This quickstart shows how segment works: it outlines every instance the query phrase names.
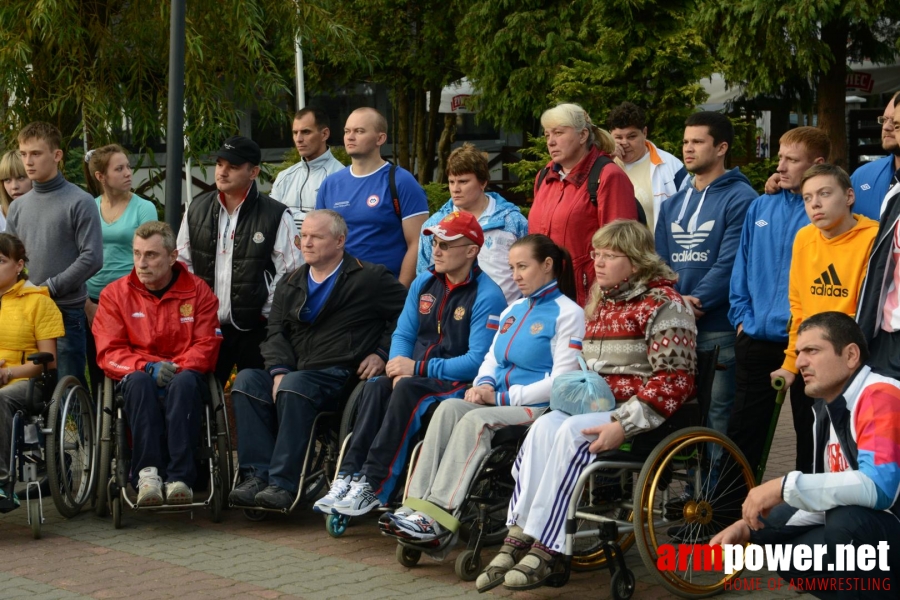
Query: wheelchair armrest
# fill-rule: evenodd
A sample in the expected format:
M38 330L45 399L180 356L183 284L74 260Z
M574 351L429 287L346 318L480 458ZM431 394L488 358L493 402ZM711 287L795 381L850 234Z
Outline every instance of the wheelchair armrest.
M52 353L46 352L38 352L27 356L27 360L31 362L36 365L44 365L52 363L55 359L55 357Z

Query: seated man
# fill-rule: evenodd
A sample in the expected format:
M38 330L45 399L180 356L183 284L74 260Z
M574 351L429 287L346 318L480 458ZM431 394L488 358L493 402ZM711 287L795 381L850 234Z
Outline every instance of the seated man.
M503 292L475 263L484 239L482 228L471 212L452 212L424 233L432 236L434 266L413 281L391 343L390 359L386 366L386 376L368 381L359 398L359 411L349 447L329 493L314 505L315 511L356 516L364 514L388 501L406 462L411 440L420 429L422 418L432 404L450 398L462 398L468 382L472 381L490 345L506 302Z
M900 538L900 406L900 381L874 374L866 364L869 354L863 333L850 316L833 311L810 316L800 325L796 343L796 365L804 379L806 395L815 398L815 469L812 475L795 471L750 490L742 510L743 518L712 538L712 544L801 544L827 544L828 554L821 564L837 565L835 544L870 545L877 547L880 541ZM863 597L853 593L819 592L813 579L832 578L893 578L892 582L883 584L883 590L897 590L897 576L883 569L900 565L900 545L891 542L886 562L873 571L853 570L779 571L784 579L806 579L803 587L819 598Z
M319 412L338 410L341 391L352 377L364 379L383 373L392 330L403 306L406 290L384 266L360 261L344 251L348 226L341 215L329 209L308 212L303 223L301 248L306 264L282 279L276 287L266 340L260 345L266 369L245 369L238 373L232 393L238 430L238 456L244 481L230 493L229 500L234 505L283 509L291 507L295 498L314 419Z
M214 370L221 341L217 317L218 301L209 286L178 263L174 232L166 223L151 221L140 225L134 234L133 251L135 267L131 274L109 284L101 294L101 301L92 326L97 348L97 362L108 378L119 381L125 404L124 409L132 434L132 483L138 490L137 506L192 503L192 486L196 477L195 448L201 424L201 395L206 384L203 374ZM164 499L162 481L166 482Z

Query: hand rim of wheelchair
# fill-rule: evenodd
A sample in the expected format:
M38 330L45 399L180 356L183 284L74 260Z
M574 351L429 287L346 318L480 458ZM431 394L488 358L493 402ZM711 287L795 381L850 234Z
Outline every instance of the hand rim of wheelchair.
M647 507L655 506L661 480L670 464L696 459L696 452L683 452L686 447L701 444L716 444L723 452L727 451L738 470L737 476L742 476L747 489L754 487L755 483L754 475L742 453L730 439L716 431L705 427L688 427L672 433L655 447L641 469L637 487L640 495L636 504L642 508L636 513L635 536L639 552L645 565L653 565L648 570L668 591L686 598L702 598L718 594L727 582L739 576L740 571L722 577L711 583L699 583L681 577L678 571L661 571L656 568L659 529L663 530L676 525L684 519L659 523L647 517ZM701 516L707 523L713 519L715 498L707 498L705 502L710 514ZM700 512L689 517L700 521ZM694 571L689 568L686 574L690 574Z
M47 417L46 458L50 492L59 513L68 519L76 516L84 505L93 495L96 475L95 448L97 441L93 411L93 400L76 377L66 376L59 380L53 392L48 408ZM69 440L67 434L71 431L68 425L70 417L73 421L78 434L75 440ZM77 481L77 491L73 475L80 469L82 475ZM79 454L84 459L76 465L74 461ZM79 420L76 411L82 414Z

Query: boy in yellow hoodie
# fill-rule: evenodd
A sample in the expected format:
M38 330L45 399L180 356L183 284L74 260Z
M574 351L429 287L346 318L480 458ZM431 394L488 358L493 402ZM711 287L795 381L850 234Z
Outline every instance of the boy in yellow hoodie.
M851 316L855 315L859 293L866 273L868 259L878 230L878 223L867 217L852 213L855 199L852 183L846 172L838 166L818 163L804 173L801 186L805 210L812 224L799 229L794 241L790 271L789 298L790 305L789 340L782 367L771 374L772 378L783 377L789 387L795 381L798 370L795 366L797 331L804 318L826 311L839 311ZM804 466L804 472L810 472L812 465L812 431L813 425L812 400L806 397L802 389L803 380L799 379L791 391L792 411L794 415L794 427L797 434L797 463Z

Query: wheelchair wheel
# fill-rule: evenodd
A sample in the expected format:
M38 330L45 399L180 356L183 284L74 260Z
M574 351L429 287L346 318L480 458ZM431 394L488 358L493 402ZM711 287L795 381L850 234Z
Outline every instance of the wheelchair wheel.
M243 512L244 516L250 521L255 522L259 522L264 520L267 516L267 512L262 510L244 509Z
M224 399L224 392L219 382L214 375L210 374L207 379L212 400L211 412L215 420L215 445L218 474L218 487L220 494L220 505L224 502L230 492L234 474L234 467L230 435Z
M635 578L633 572L628 569L618 569L612 576L610 586L613 600L629 600L632 596L635 590Z
M46 439L47 467L51 494L58 511L67 518L74 517L91 497L93 490L95 435L95 425L92 399L75 377L67 376L60 381L55 390L48 411L48 423L50 431Z
M701 427L690 427L671 434L655 448L645 463L638 480L638 494L635 499L636 513L636 533L637 545L644 563L656 579L670 592L685 598L702 598L718 594L728 580L740 576L740 571L727 576L710 569L694 568L695 559L704 557L688 557L685 569L657 570L658 548L665 544L672 544L677 550L679 544L691 545L708 543L713 536L739 518L744 492L754 486L754 475L742 453L728 438L713 430Z
M455 562L455 572L459 579L463 581L474 581L482 571L482 561L480 553L476 553L473 549L466 549L459 554Z
M213 490L210 502L210 515L213 523L220 523L222 520L222 511L223 507L222 494L222 485L218 477L214 479L215 489Z
M408 548L400 544L398 544L395 552L398 563L405 567L410 568L416 567L423 553L419 550Z
M98 517L106 517L108 513L108 484L111 470L112 454L112 412L114 405L114 381L105 377L101 401L100 429L97 438L97 443L99 447L97 469L95 501L94 509Z
M42 526L41 517L41 506L39 500L34 500L27 502L27 508L28 516L34 540L41 539L42 534L41 530Z
M342 412L339 433L339 437L338 441L339 447L353 430L358 410L358 402L366 381L361 381L354 389L347 401Z
M325 516L326 530L331 537L340 537L345 533L351 517L340 515L331 514Z
M123 525L122 518L122 499L117 495L111 499L110 506L114 528L117 529L121 529Z

